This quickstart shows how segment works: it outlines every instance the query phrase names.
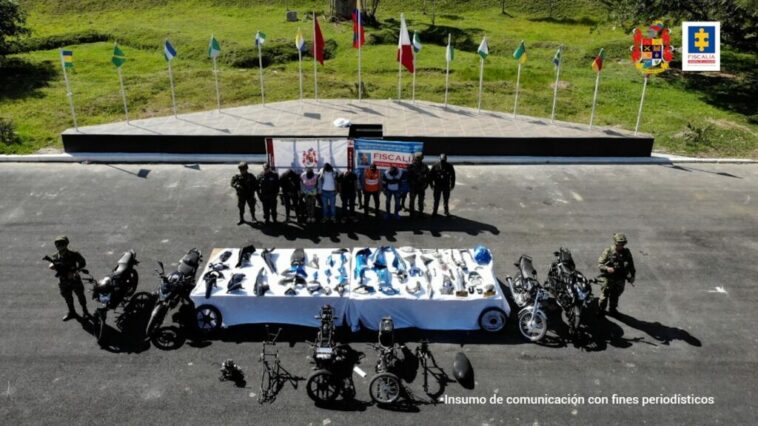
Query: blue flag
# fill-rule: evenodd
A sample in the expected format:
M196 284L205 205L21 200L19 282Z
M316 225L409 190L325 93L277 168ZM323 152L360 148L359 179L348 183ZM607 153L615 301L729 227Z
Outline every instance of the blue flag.
M171 61L173 59L177 56L177 52L176 51L172 45L169 40L166 40L164 44L164 56L167 61Z

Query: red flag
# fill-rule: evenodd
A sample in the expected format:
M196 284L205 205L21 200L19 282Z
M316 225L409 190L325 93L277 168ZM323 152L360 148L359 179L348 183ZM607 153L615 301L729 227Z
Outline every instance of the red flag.
M354 9L352 14L353 28L353 48L359 48L365 44L365 36L364 27L362 21L360 6L360 0L356 4L356 9Z
M324 48L325 44L323 36L317 19L314 13L314 32L313 53L314 57L320 64L324 65Z
M414 73L414 54L404 16L401 13L401 24L398 47L397 54L397 59L410 73Z

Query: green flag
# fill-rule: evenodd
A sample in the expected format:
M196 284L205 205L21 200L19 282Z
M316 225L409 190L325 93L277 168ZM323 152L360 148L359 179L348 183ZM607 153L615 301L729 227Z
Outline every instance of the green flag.
M112 63L118 68L120 68L126 61L127 60L124 53L119 47L116 43L114 46L112 61Z
M519 44L518 48L514 51L513 56L520 64L527 62L527 56L525 44L523 40Z
M454 58L454 50L451 44L450 45L450 40L449 38L448 43L446 50L445 57L446 62L452 62Z
M479 46L477 51L481 58L484 59L489 55L488 45L487 42L486 37L483 37L482 41Z
M212 36L209 44L208 53L209 58L213 59L219 56L221 52L220 44L219 43L213 34Z

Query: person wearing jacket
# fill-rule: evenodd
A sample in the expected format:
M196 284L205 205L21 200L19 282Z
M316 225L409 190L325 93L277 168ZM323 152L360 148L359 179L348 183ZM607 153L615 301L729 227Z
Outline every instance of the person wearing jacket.
M408 167L407 171L410 194L409 207L410 213L410 217L413 218L418 214L419 217L423 217L425 193L426 189L429 185L430 171L429 167L423 163L423 155L417 154L414 159L413 163ZM418 200L418 213L416 211L416 200Z
M338 187L342 204L342 221L347 222L348 220L357 221L355 217L355 201L358 184L358 178L356 174L353 170L349 169L338 176Z
M331 164L326 163L319 175L318 182L318 191L321 195L322 205L322 222L325 223L330 221L336 223L336 208L335 204L336 200L337 184L337 174L335 173Z
M316 198L318 195L318 176L311 167L308 167L305 172L302 173L300 177L300 189L305 198L306 212L307 216L306 223L313 223L316 221L315 216L315 210Z
M394 218L399 220L400 200L400 184L403 172L395 166L391 166L383 175L383 187L385 188L386 204L385 203L386 211L385 219ZM394 202L394 212L391 208L393 200Z
M379 195L382 188L381 172L378 169L375 163L372 163L369 168L364 170L362 185L364 196L363 201L364 214L368 217L369 213L369 199L373 198L376 217L379 217Z
M272 220L275 224L277 221L277 197L279 193L280 187L279 175L270 164L266 163L264 166L263 172L258 176L258 194L263 206L263 212L265 224L270 224Z
M290 213L293 212L295 219L298 219L298 212L300 205L300 177L296 172L291 169L289 169L281 176L280 181L282 201L285 207L286 217L286 221L290 221Z
M455 184L455 171L453 166L447 160L446 154L441 153L439 162L432 167L430 175L430 182L434 192L434 196L433 217L437 217L440 198L442 197L444 201L444 210L446 216L450 216L449 207L448 205L450 193L454 188Z

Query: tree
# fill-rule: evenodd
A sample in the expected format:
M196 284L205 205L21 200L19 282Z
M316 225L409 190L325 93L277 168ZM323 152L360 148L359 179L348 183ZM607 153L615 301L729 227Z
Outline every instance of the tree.
M0 0L0 56L8 52L14 38L28 34L30 31L25 27L26 23L26 15L15 0Z

